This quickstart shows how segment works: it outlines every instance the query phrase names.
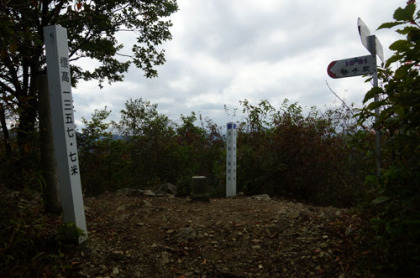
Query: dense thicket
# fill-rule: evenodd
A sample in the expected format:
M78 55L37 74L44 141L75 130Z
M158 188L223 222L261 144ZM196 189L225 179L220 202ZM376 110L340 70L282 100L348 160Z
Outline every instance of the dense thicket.
M262 101L255 106L244 99L241 103L246 117L243 122L238 122L238 139L237 164L238 190L248 194L266 193L283 197L293 198L324 205L348 206L361 202L369 191L369 187L365 185L364 178L372 170L373 149L371 132L357 127L348 108L343 107L322 112L312 108L308 115L304 115L301 107L296 103L290 104L286 99L278 111L267 101ZM192 175L203 175L209 177L211 193L215 196L224 196L225 172L225 126L219 126L208 119L199 121L194 111L188 116L181 116L181 124L175 124L164 115L158 114L157 105L144 100L128 100L125 109L121 111L121 120L117 123L106 123L106 118L109 114L108 110L95 111L91 120L84 120L85 126L80 134L79 139L83 187L87 194L97 194L107 190L114 190L124 187L150 188L168 182L177 185L181 194L189 194L189 182Z

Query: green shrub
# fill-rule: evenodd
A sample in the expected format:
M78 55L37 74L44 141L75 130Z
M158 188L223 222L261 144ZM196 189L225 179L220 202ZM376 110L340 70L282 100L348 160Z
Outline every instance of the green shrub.
M244 111L248 116L245 122L241 123L238 133L238 181L239 189L249 194L269 193L269 194L297 199L322 205L349 206L361 201L367 193L367 189L364 184L364 177L370 167L371 159L365 159L365 153L373 149L373 138L356 127L350 111L343 107L321 113L316 108L312 108L307 116L303 115L302 108L296 103L290 104L286 99L278 111L266 101L262 101L256 107L247 101L243 101Z

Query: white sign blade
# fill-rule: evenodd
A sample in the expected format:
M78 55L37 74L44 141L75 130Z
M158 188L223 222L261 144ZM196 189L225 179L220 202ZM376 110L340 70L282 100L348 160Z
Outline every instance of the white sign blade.
M68 51L67 30L61 26L53 25L44 27L44 40L46 48L47 71L52 119L53 136L59 182L59 186L61 201L63 207L64 221L67 223L73 223L87 234L82 192L81 187L80 172L76 139L76 130L74 122L73 102L71 90L71 78Z
M371 35L371 32L367 26L360 17L359 19L358 17L358 30L361 40L362 43L370 52L369 48L368 41L367 37Z
M366 55L368 56L363 56L334 61L330 63L327 69L328 75L332 78L342 78L354 76L365 75L374 73L376 69L376 65L374 57L371 55Z
M361 40L362 43L367 50L372 54L378 55L382 62L384 62L384 55L383 48L379 40L376 36L371 34L371 32L367 26L362 20L361 18L358 18L358 30ZM371 36L375 36L374 41L374 45L373 42L369 40Z
M376 55L380 58L382 62L385 62L384 58L384 54L382 45L377 37L375 35L375 43Z

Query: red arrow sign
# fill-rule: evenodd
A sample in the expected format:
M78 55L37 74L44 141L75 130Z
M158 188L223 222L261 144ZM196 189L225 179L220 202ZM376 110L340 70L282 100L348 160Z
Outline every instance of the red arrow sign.
M327 69L328 75L333 78L342 78L362 75L373 74L376 68L375 60L372 55L366 55L368 56L363 56L334 61L330 63Z

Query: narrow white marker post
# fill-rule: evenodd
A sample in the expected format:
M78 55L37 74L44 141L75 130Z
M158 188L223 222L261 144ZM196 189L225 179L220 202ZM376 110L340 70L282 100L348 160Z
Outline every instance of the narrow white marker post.
M67 30L61 26L53 25L44 27L44 39L46 48L47 70L52 118L53 137L59 183L59 188L65 223L73 223L85 233L85 237L79 239L79 243L83 241L87 238L87 232L80 176L80 172L76 139L76 131L74 121L73 102L71 90L71 78L68 51Z
M226 197L236 196L236 139L237 135L236 130L236 124L231 122L227 123L226 150Z

